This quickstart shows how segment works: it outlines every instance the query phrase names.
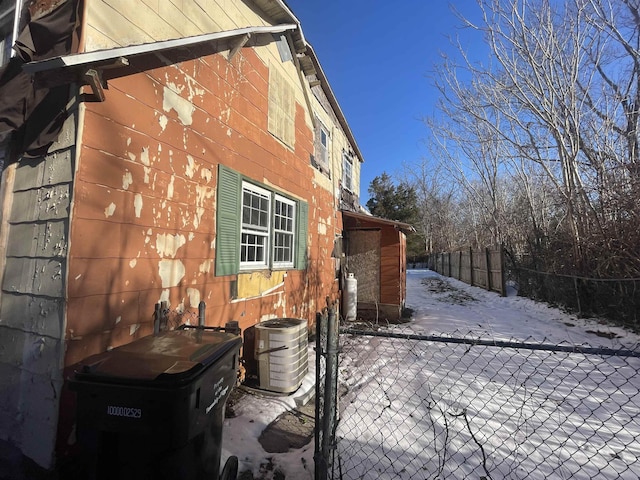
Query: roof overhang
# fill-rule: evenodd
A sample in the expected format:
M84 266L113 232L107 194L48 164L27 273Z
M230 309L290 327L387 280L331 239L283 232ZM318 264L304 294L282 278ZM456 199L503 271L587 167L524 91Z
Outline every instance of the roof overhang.
M402 222L380 218L362 213L358 213L350 211L342 210L341 212L344 218L350 219L363 226L366 224L369 226L374 225L393 227L397 230L401 231L406 234L416 233L415 228L410 224Z
M230 56L244 46L250 47L264 45L273 41L272 34L285 33L290 38L294 53L304 75L312 81L316 79L325 94L359 161L364 163L364 158L327 78L312 47L306 41L299 20L283 0L252 0L276 25L272 26L257 26L151 43L69 55L26 63L23 67L26 72L34 75L36 84L47 87L75 82L81 85L90 85L95 96L100 100L104 100L104 91L108 80L228 50Z
M101 89L106 86L107 80L124 76L228 50L231 58L241 47L265 45L274 41L272 35L296 30L298 25L289 23L275 26L255 26L170 40L153 42L144 44L66 55L23 64L24 71L35 76L35 80L41 85L51 86L74 82L84 85L90 85L98 98L105 99Z

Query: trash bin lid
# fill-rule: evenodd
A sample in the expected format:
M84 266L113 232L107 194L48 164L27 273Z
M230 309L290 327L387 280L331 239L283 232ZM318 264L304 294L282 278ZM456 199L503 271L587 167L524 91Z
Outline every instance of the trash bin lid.
M76 373L76 380L95 381L113 383L138 383L145 382L163 384L185 383L208 367L213 365L232 348L239 348L242 339L238 336L228 333L206 330L189 329L185 330L175 330L145 337L133 342L87 358L80 363Z

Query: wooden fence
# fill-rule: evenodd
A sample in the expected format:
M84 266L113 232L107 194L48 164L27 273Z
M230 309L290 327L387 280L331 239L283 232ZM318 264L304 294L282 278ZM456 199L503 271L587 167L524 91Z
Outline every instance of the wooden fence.
M452 252L429 255L429 267L442 275L458 279L470 285L483 287L488 290L498 292L502 297L506 295L504 267L504 256L502 248L492 249L473 250L471 249Z

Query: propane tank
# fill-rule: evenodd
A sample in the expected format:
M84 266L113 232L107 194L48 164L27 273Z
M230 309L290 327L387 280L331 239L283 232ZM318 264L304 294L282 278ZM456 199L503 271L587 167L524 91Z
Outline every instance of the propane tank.
M351 320L356 320L357 312L357 279L355 278L353 273L349 273L345 281L345 288L343 294L343 303L344 319L348 321Z

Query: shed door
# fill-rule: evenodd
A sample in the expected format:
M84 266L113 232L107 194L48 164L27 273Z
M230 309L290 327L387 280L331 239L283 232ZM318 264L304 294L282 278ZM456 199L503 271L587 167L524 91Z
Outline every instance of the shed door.
M380 248L381 234L380 230L352 230L348 232L347 257L347 273L353 273L357 280L357 299L358 303L379 303L380 299Z

